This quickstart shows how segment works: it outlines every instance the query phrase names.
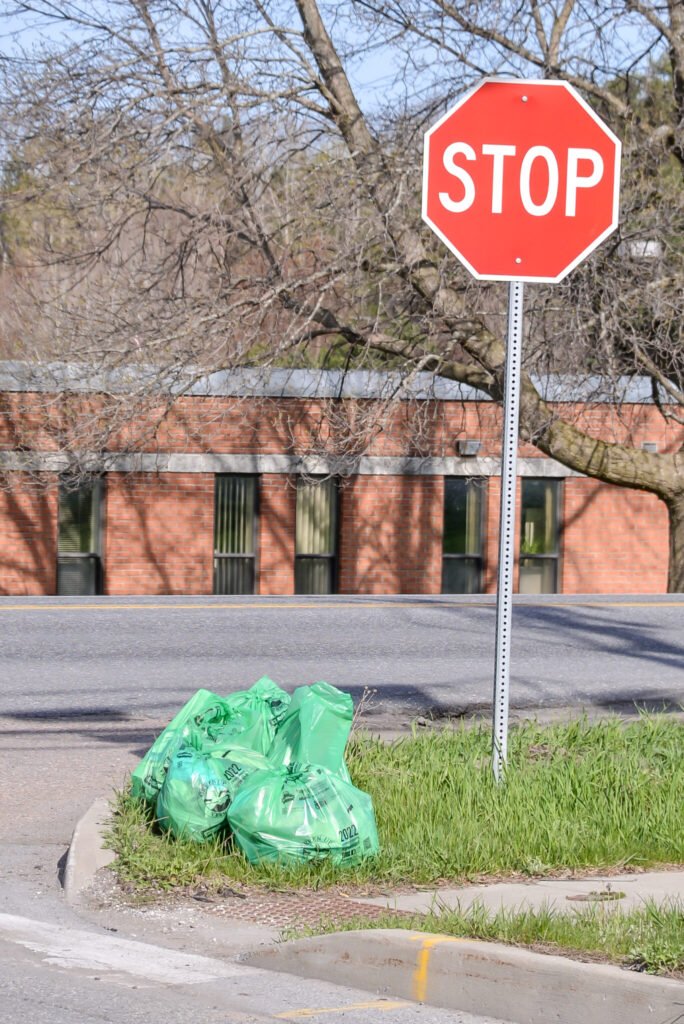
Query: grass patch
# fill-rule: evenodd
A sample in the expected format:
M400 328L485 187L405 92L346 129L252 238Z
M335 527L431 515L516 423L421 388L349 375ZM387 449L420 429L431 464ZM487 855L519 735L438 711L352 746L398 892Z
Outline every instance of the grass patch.
M324 862L293 869L276 865L252 867L228 840L199 846L159 835L146 808L123 793L119 798L109 842L119 855L115 866L121 878L137 887L167 888L193 884L200 879L217 887L229 880L276 886L323 886L344 878L345 884L425 884L511 874L542 875L561 871L645 866L684 862L684 724L664 716L644 716L627 723L617 718L589 724L586 720L550 725L525 723L510 729L509 762L505 785L495 785L490 770L490 729L484 725L409 736L389 744L362 735L351 739L347 759L354 783L371 794L375 807L381 843L380 856L344 873Z
M580 959L599 959L653 974L668 974L684 977L684 905L675 901L664 905L647 902L639 909L625 912L600 905L583 908L579 911L561 912L551 907L516 912L505 909L493 912L477 902L466 910L438 908L425 915L388 916L377 919L359 919L328 924L323 921L319 927L289 933L284 937L291 938L337 931L378 928L400 928L460 937L495 941L573 956Z

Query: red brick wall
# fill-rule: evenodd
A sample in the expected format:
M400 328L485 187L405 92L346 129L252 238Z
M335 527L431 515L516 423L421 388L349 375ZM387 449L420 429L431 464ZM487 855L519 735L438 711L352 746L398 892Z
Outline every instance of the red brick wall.
M107 475L104 540L105 592L109 594L210 594L213 587L213 513L214 479L212 474L137 474L129 476L114 473ZM440 593L441 584L441 547L444 482L438 477L360 476L345 482L340 497L339 589L341 593ZM668 543L667 514L664 504L646 493L616 488L588 479L567 477L562 484L560 590L565 593L661 593L666 590ZM57 487L38 490L17 473L12 491L0 490L0 594L54 594L56 587L57 529ZM291 594L294 590L295 525L296 490L291 479L283 475L261 476L258 549L258 592L265 595ZM484 548L486 593L495 591L498 547L500 478L492 477L487 482Z
M339 589L341 593L439 593L441 588L441 544L443 509L443 481L441 477L360 476L347 481L341 491L341 521L339 563Z
M368 401L324 403L293 399L180 398L170 409L149 407L145 416L136 417L114 398L71 394L60 397L48 394L6 393L0 395L0 448L34 447L40 450L54 450L73 429L79 444L83 443L83 412L110 425L122 420L127 425L109 438L109 447L130 450L132 441L138 441L144 451L242 453L261 452L302 454L314 447L321 455L329 442L330 451L337 451L340 430L352 437L364 436L370 439L369 455L453 455L458 438L479 438L483 444L481 455L499 456L501 448L501 410L492 402L443 402L430 405L404 402L381 408ZM676 451L684 441L684 428L673 421L666 422L653 405L577 406L562 404L558 406L561 416L605 441L630 443L638 447L644 440L658 442L661 451ZM531 445L521 445L520 455L531 456L540 454ZM333 429L326 420L332 415Z
M487 489L484 520L483 553L484 562L483 589L485 593L495 593L497 584L498 551L499 537L499 524L501 485L501 477L489 477L486 482ZM518 490L516 522L519 522L519 508L520 496ZM516 548L520 545L516 544Z
M125 474L113 473L107 475L103 553L105 594L211 594L213 587L213 550L214 478L212 474Z
M213 580L213 474L123 474L110 473L107 482L104 546L105 590L111 594L211 593ZM342 593L439 593L441 585L441 551L443 483L440 477L360 476L349 480L341 489L339 588ZM566 593L617 592L663 592L666 587L668 533L665 506L652 496L579 478L567 478L563 484L561 588ZM326 404L293 400L240 401L215 398L182 398L148 439L147 450L177 452L304 453L315 440L324 449ZM374 423L371 403L350 403L346 414L353 428L355 419L376 434L368 455L454 455L458 438L473 437L482 440L481 455L499 456L501 440L500 411L491 403L445 403L419 408L407 402L379 412ZM28 488L28 478L17 472L12 492L0 490L0 594L54 593L56 584L57 480L43 493ZM258 557L258 589L261 594L288 594L294 591L295 487L286 475L263 475L261 481ZM0 446L12 450L31 440L42 450L54 449L55 427L78 420L79 401L97 408L98 400L71 395L63 403L47 395L9 394L0 397ZM645 440L658 442L661 451L672 451L684 442L684 427L666 424L652 405L575 410L579 422L603 438L639 445ZM498 542L499 478L488 478L485 541L485 591L494 590ZM521 457L540 456L531 445L521 445ZM562 406L563 416L574 415L571 406Z
M37 595L54 593L56 589L57 555L57 486L39 487L26 474L16 473L12 475L12 490L0 489L0 595Z
M293 479L285 475L263 474L260 479L259 514L258 579L257 588L261 595L285 595L294 593L295 521L296 513L296 490Z
M591 479L569 478L565 485L562 542L562 591L568 593L661 593L667 590L668 538L667 510L663 502L648 493L607 486Z

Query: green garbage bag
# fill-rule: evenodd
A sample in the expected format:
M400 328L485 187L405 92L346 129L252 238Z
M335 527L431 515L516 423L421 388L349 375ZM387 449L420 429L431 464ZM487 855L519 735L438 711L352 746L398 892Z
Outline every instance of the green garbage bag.
M268 678L264 676L247 691L239 691L224 698L204 689L198 690L166 727L132 773L132 794L154 805L163 783L172 757L192 732L202 736L205 749L209 752L217 747L223 749L238 745L266 754L272 743L278 722L283 718L290 700L289 695Z
M154 803L163 783L170 760L174 753L187 737L192 729L192 724L204 717L212 721L226 712L220 697L208 690L200 689L194 694L157 738L132 773L132 796L144 798L150 803Z
M247 691L240 691L223 698L229 710L223 717L215 720L203 717L197 724L206 733L207 741L219 748L236 744L264 754L268 752L275 736L277 727L286 715L290 702L290 696L267 677L263 677Z
M350 695L325 682L318 682L312 685L299 687L294 691L288 710L279 725L269 753L269 758L276 767L293 763L320 765L339 774L346 782L351 782L344 760L344 753L353 720L353 702Z
M328 858L338 865L352 865L377 853L379 846L375 817L371 797L321 765L305 765L294 763L283 768L254 772L240 787L228 810L228 820L238 845L252 863L270 861L297 864Z
M172 757L156 803L156 816L161 827L177 837L182 836L201 843L227 830L228 825L226 812L238 789L251 774L259 770L266 770L271 766L264 755L241 747L225 750L220 754L205 754L201 748L203 737L196 732Z

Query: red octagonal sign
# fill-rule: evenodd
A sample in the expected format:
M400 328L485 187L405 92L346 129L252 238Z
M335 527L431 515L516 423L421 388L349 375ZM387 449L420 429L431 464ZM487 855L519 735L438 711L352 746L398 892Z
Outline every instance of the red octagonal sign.
M559 282L617 227L621 143L572 87L563 81L484 80L461 100L425 134L423 219L477 279Z

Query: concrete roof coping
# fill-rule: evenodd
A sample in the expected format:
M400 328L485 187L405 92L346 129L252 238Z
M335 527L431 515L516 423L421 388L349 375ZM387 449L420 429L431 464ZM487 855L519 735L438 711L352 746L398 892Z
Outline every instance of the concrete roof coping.
M207 372L187 366L161 367L143 364L132 366L94 366L65 362L32 363L27 361L0 361L0 392L89 393L209 397L334 399L338 398L388 400L490 401L489 396L476 388L426 372L405 375L397 371L244 367ZM653 404L652 380L642 376L621 376L613 380L592 375L582 377L558 374L532 378L545 400L555 403L626 404ZM662 402L671 401L662 393Z

